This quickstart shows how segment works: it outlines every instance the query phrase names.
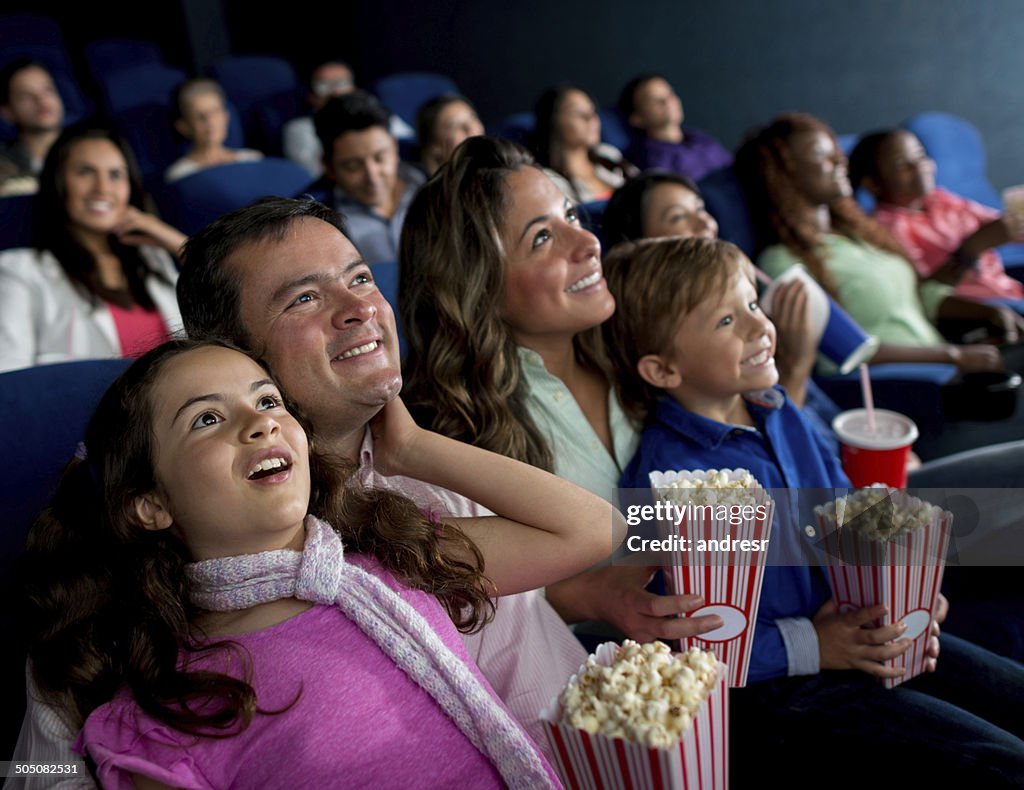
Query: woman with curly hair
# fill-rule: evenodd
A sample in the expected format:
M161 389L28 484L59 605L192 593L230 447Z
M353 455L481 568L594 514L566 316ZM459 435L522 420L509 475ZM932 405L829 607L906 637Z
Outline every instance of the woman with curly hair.
M795 113L780 116L748 139L738 152L736 166L745 185L763 245L767 244L757 264L773 277L800 262L866 330L883 342L872 362L933 362L954 364L964 370L991 370L1003 367L998 350L990 344L956 345L947 343L933 324L940 319L982 321L992 325L995 338L1011 342L1018 340L1021 324L1012 311L959 298L943 283L919 282L901 247L883 227L865 215L853 199L845 157L831 128L809 114Z
M546 469L612 501L622 472L637 447L638 427L625 414L610 384L611 371L599 329L616 307L603 278L599 242L580 224L576 209L522 146L486 136L464 141L412 203L399 248L400 282L399 305L407 341L403 396L418 420L438 432ZM719 626L718 617L671 618L703 605L692 596L657 596L644 591L653 568L607 566L547 587L548 600L566 621L605 620L638 641L694 635Z
M534 147L538 161L567 196L578 203L609 199L613 190L621 186L626 178L638 172L613 145L601 142L601 121L593 98L581 88L570 84L561 84L545 91L535 105Z

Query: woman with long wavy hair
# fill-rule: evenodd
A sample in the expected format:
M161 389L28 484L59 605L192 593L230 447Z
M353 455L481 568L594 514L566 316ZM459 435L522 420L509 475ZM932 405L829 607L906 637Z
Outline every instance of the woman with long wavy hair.
M412 201L399 248L400 280L399 306L408 345L403 396L420 422L441 433L547 469L611 501L624 467L636 449L639 428L626 416L611 386L609 363L601 341L600 326L616 308L602 275L600 244L581 224L576 209L522 146L489 137L467 139ZM644 590L653 570L648 568L608 566L547 587L548 599L566 621L605 620L639 641L694 635L718 626L718 617L669 618L702 605L692 596L656 596Z

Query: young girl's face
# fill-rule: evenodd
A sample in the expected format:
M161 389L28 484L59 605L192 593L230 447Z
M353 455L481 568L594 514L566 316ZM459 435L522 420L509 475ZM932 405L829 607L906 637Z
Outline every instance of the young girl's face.
M742 393L773 386L778 380L774 357L776 335L773 325L760 309L755 288L744 272L737 271L724 292L716 292L683 317L675 333L672 349L661 357L677 374L676 386L666 387L677 400L692 411L707 416L718 413Z
M253 553L282 548L303 548L303 521L309 503L310 487L307 438L302 428L283 406L279 391L262 368L240 352L218 347L206 347L182 353L165 364L152 389L153 425L153 455L156 489L135 501L142 526L153 529L176 527L196 560Z
M911 206L935 189L935 163L927 154L923 146L914 134L904 131L897 131L884 140L878 150L877 158L879 199L884 202L900 206Z
M197 146L217 146L222 144L227 137L228 125L228 112L221 98L217 93L211 91L196 94L189 98L185 103L179 123L179 131Z

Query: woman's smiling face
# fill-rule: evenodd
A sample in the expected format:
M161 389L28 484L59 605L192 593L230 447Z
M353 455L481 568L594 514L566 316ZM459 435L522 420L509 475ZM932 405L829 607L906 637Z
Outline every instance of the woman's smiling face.
M603 277L600 256L600 245L596 237L581 226L576 209L542 171L533 167L525 167L508 175L504 184L510 198L501 235L505 253L504 289L500 307L501 315L520 344L530 346L530 337L571 336L600 324L612 315L616 305Z

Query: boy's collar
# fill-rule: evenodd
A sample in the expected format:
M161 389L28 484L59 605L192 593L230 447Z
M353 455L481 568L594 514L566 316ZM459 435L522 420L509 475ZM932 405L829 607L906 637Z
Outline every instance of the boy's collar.
M656 420L709 450L715 450L732 434L755 429L749 427L724 423L704 417L688 410L670 397L664 396L657 406ZM744 393L743 398L751 408L752 416L758 424L763 424L765 415L760 413L778 411L785 403L785 393L777 387Z

